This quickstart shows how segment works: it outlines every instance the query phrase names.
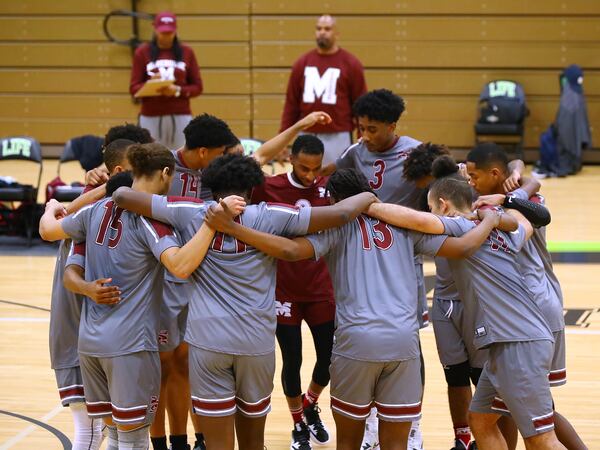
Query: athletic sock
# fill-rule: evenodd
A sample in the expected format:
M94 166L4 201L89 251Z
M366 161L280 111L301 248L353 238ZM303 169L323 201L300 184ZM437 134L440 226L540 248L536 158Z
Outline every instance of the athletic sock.
M85 404L80 402L76 402L69 405L73 417L74 429L74 438L72 446L73 450L99 450L103 437L102 433L103 421L102 419L92 419L88 416Z
M189 448L187 441L187 434L182 434L184 435L171 435L169 436L169 440L171 444L171 450L188 450Z
M107 442L107 449L105 450L119 450L119 446L118 433L117 428L114 426L109 426L107 425L106 427L108 435Z
M154 450L168 450L167 441L167 440L166 436L163 436L159 437L151 437L152 446Z
M471 436L470 427L466 424L455 424L454 427L455 439L460 441L464 446L465 449L467 449L471 440Z
M306 393L303 397L303 407L304 409L308 408L314 404L318 403L319 394L314 393L314 392L309 389L308 389Z
M296 424L304 421L304 417L303 406L301 406L296 409L291 408L289 408L294 424Z
M124 431L118 430L119 442L119 450L148 450L149 442L149 426L145 425L135 430L128 431Z

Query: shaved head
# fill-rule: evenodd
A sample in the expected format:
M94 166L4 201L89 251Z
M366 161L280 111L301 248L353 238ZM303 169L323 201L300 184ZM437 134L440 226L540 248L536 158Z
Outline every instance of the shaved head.
M315 31L316 42L319 53L326 54L335 53L338 49L336 42L338 35L335 18L330 15L321 15L317 21Z
M324 24L327 23L331 26L334 27L336 26L336 19L332 16L328 14L326 14L321 16L320 16L317 21L317 24L322 23Z

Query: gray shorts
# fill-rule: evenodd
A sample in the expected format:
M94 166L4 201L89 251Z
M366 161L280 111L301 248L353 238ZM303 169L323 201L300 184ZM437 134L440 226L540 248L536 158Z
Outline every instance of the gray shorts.
M554 429L553 412L553 404L548 377L552 360L553 344L550 340L536 341L497 343L490 347L488 360L485 364L470 406L471 411L481 413L492 413L512 416L522 436L526 438Z
M473 343L474 331L473 324L464 319L464 307L462 302L458 300L447 300L434 298L431 313L437 349L440 361L443 366L447 367L469 361L469 365L474 368L483 368L484 364L488 357L488 350L478 350Z
M187 282L173 282L165 280L163 288L163 300L160 311L158 343L160 352L165 352L174 350L182 343L185 333L188 313L189 297L190 299L189 288L190 284Z
M66 407L71 403L85 402L84 389L80 366L60 369L55 369L55 376L62 405Z
M80 362L86 396L86 405L88 414L91 418L110 416L118 424L151 424L158 405L160 386L160 360L158 352L149 352L144 351L131 354L109 358L80 355Z
M332 355L330 368L331 382L330 393L332 410L351 419L358 420L365 420L369 415L372 405L377 408L379 418L384 421L393 422L408 422L419 420L421 416L421 406L422 386L420 373L421 365L419 358L402 361L378 362L359 361L338 355Z
M563 385L567 383L566 360L566 349L565 334L564 329L553 333L554 339L554 350L549 378L550 386L555 387Z
M310 134L319 138L323 142L325 151L323 159L323 166L335 162L341 155L352 143L352 133L348 131L343 132L327 133L309 133L303 132L299 134Z
M155 142L159 143L170 149L178 149L185 144L185 137L183 133L184 129L191 120L193 116L184 114L178 114L174 115L154 116L149 116L139 115L139 126L148 129Z
M429 325L429 314L427 300L427 294L424 275L423 266L422 262L418 262L420 263L415 263L415 268L417 279L418 307L417 308L418 315L417 317L420 329L425 328Z
M271 396L275 371L275 351L264 355L252 356L248 355L235 355L215 352L199 348L189 344L189 376L193 410L195 414L204 416L221 417L232 415L237 411L248 417L261 417L267 415L271 409Z

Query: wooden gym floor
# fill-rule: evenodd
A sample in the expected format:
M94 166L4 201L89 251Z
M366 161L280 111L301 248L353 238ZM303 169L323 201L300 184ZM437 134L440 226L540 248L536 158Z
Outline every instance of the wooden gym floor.
M0 449L28 449L32 448L63 449L72 435L72 423L69 411L60 406L53 372L50 368L47 342L51 284L55 257L10 255L11 250L4 245L0 257ZM591 450L600 447L600 377L597 371L600 367L600 304L598 298L598 280L600 276L600 243L596 241L600 223L598 188L600 184L600 167L586 167L577 177L544 180L542 190L553 216L553 221L548 230L548 239L552 249L574 253L561 255L561 261L587 261L578 263L558 262L555 268L564 290L567 327L567 356L568 384L553 390L557 409L571 421ZM426 362L427 378L423 410L422 429L427 450L441 450L450 448L452 433L445 392L445 384L441 367L437 358L433 333L430 327L420 334ZM269 450L289 449L291 424L277 372L273 397L273 409L267 420L266 445ZM310 334L306 328L303 373L304 386L309 380L314 357ZM325 422L333 432L334 426L329 407L328 388L320 401ZM44 185L55 173L56 161L45 161ZM425 273L431 276L434 272L432 264L428 262ZM190 442L193 432L190 424L189 428ZM335 445L329 444L325 448L334 449Z

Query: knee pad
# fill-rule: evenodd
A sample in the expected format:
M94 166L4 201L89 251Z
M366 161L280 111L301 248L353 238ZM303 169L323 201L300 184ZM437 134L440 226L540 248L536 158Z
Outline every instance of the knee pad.
M471 369L468 361L458 364L444 367L444 372L447 383L449 387L465 387L470 386L470 379Z
M479 379L482 373L483 368L471 368L470 377L472 382L474 386L477 386Z

